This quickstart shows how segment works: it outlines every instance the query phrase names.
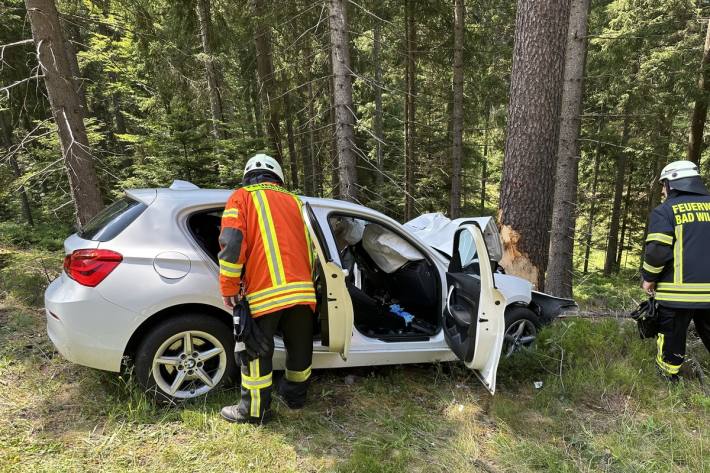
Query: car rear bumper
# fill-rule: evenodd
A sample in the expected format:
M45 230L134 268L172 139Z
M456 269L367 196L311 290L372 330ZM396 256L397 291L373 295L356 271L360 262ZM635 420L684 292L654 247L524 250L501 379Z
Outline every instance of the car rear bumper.
M45 292L45 306L48 336L62 356L71 362L90 367L115 372L120 370L125 348L136 323L136 314L105 300L96 289L82 286L63 274L52 282Z

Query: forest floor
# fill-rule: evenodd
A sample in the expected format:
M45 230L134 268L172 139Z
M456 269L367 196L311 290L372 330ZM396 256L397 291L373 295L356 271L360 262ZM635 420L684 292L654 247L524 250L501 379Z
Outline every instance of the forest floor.
M292 412L277 401L275 421L262 427L229 424L220 419L219 408L236 400L238 392L233 388L178 407L157 407L148 402L129 376L101 372L68 363L57 355L46 335L41 300L45 282L55 274L62 255L50 250L22 250L0 245L0 471L66 472L87 471L340 471L344 472L463 471L710 471L710 358L697 339L691 339L684 382L669 386L654 372L654 341L641 341L629 319L560 319L541 333L535 348L501 362L496 395L491 398L471 373L457 363L319 371L314 374L308 407ZM602 310L606 283L619 294L618 283L601 279L587 283L580 297L595 310Z

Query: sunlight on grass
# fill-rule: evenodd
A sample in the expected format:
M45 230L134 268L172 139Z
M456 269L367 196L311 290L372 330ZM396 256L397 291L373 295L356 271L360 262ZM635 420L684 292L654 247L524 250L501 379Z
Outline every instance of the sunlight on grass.
M499 371L497 395L492 398L472 374L459 363L364 368L315 372L307 408L292 412L277 400L275 421L263 427L228 424L219 417L220 407L237 402L238 390L233 387L178 406L158 406L150 402L128 372L121 374L104 373L70 364L56 354L44 331L44 313L21 295L43 290L46 282L37 277L30 291L9 287L0 304L0 472L153 471L393 472L658 471L701 471L710 469L708 446L710 398L700 378L710 375L710 357L695 337L689 340L689 357L696 368L684 367L685 382L669 387L655 373L653 340L641 341L632 322L626 319L564 319L541 331L535 347L502 361ZM588 308L626 305L636 291L625 272L611 279L592 274L577 288L579 300ZM11 258L5 257L5 276L38 255L32 252L12 252Z

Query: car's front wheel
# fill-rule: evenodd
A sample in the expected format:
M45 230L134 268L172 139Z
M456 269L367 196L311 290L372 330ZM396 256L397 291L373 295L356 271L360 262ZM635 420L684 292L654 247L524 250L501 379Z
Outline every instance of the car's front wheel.
M158 325L147 335L138 348L135 360L135 371L138 381L147 393L159 401L180 401L204 395L224 384L233 381L239 375L234 357L232 331L228 325L212 317L202 314L184 314L167 320Z
M537 314L527 307L518 306L508 308L505 313L505 317L506 327L503 344L502 355L507 358L516 352L530 347L537 337L538 331L541 325Z

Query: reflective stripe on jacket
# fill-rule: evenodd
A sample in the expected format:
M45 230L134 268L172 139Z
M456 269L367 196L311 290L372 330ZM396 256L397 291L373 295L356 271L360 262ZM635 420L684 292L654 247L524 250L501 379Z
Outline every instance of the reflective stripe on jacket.
M315 311L316 298L312 275L312 255L310 238L301 214L302 203L298 197L275 184L264 183L247 186L236 190L228 199L222 218L222 227L219 240L220 289L223 296L237 296L242 281L253 317L258 316L297 305L308 305Z
M661 305L672 308L701 308L710 307L710 196L673 191L668 199L653 210L649 222L649 231L646 241L642 270L643 280L657 282L656 299Z

